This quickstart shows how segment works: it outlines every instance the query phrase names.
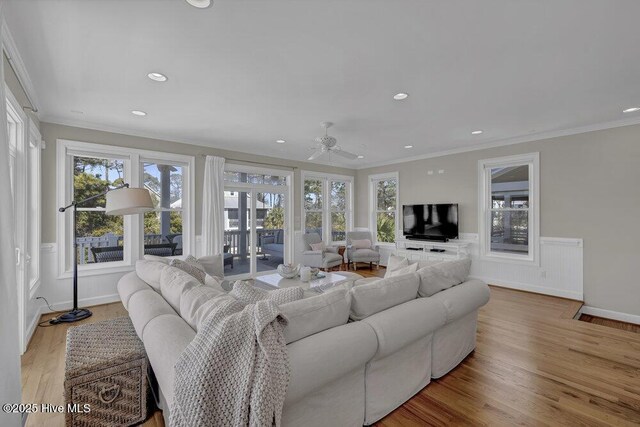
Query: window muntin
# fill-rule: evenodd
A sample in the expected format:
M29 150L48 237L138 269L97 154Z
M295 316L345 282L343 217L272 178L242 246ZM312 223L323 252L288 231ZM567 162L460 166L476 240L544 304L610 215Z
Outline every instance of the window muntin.
M243 183L276 186L287 186L287 176L255 173L250 173L231 171L224 171L224 179L225 183Z
M304 179L304 202L305 220L304 227L305 233L318 233L322 238L323 234L323 194L324 196L323 186L324 182L320 179Z
M348 192L348 183L344 181L330 181L330 207L331 213L330 217L331 229L331 241L336 242L346 241L347 216L348 206L347 202Z

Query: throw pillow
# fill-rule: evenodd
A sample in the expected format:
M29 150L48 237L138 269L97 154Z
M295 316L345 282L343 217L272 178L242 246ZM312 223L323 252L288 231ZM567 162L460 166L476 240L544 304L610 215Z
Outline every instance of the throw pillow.
M145 282L155 290L160 292L160 278L162 270L168 265L161 262L154 261L150 261L146 260L136 260L136 272L139 278Z
M164 264L169 265L171 259L169 258L153 255L144 255L144 260L160 262Z
M407 267L409 265L409 261L406 257L402 257L393 255L390 255L387 263L386 272L384 277L390 277L391 272Z
M429 297L439 292L460 284L466 281L470 271L471 261L470 257L465 259L457 260L438 263L438 264L420 269L417 272L420 278L419 297Z
M419 264L415 263L392 271L387 271L387 272L384 277L386 278L391 277L401 276L407 274L416 272L418 269L418 265Z
M203 267L205 271L208 275L220 278L224 277L223 260L223 255L220 254L216 255L211 255L203 256L197 259L197 262Z
M325 249L325 245L323 241L316 243L311 243L310 246L313 251L324 251Z
M160 287L162 296L176 312L180 312L180 302L184 293L194 287L203 286L194 276L178 268L170 266L168 266L161 270L160 283L161 287Z
M206 302L218 296L226 295L225 291L215 289L209 286L195 286L184 291L180 300L180 315L196 332L199 324L205 318L200 316L204 314L200 309Z
M351 242L352 248L357 249L366 249L371 248L372 245L371 240L367 239L362 239L358 240L351 240Z
M268 299L273 301L279 305L302 299L304 295L304 290L300 287L293 287L285 288L269 291L257 288L246 282L238 281L234 285L232 291L228 293L237 299L247 304L254 304L261 300Z
M192 256L190 260L188 256L187 260L172 259L169 265L177 268L189 274L198 280L201 284L205 284L206 273L204 272L204 268L198 264Z

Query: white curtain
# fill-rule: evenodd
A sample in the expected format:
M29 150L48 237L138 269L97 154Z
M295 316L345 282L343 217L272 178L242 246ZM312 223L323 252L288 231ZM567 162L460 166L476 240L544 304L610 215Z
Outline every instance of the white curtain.
M221 157L211 156L207 156L205 166L203 194L202 235L202 255L208 255L221 254L223 251L224 233L224 171L225 159Z
M21 403L20 359L16 270L16 264L14 240L13 200L10 186L9 165L9 146L7 124L6 99L4 84L4 70L0 63L0 233L0 265L0 343L0 377L2 381L0 388L0 401L4 403ZM21 422L20 416L16 414L7 414L0 410L0 426L19 426ZM3 2L0 2L0 22L3 22ZM2 46L2 37L0 33L0 46Z

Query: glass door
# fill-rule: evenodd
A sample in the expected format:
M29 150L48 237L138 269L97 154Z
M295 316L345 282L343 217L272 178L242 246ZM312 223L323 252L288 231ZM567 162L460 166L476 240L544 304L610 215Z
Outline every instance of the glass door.
M291 256L290 242L291 237L290 216L291 183L292 173L288 171L275 171L239 165L228 165L225 172L224 213L225 232L224 239L224 259L225 277L240 278L251 277L276 270L279 264L290 262Z

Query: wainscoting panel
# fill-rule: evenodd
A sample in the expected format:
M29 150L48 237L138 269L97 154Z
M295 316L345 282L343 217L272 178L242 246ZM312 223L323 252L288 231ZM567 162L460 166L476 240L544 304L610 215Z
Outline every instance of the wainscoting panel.
M507 262L480 260L479 255L478 234L462 234L460 239L471 242L470 252L473 260L471 271L471 276L495 285L510 288L562 297L583 301L583 239L540 237L540 266L534 266Z

